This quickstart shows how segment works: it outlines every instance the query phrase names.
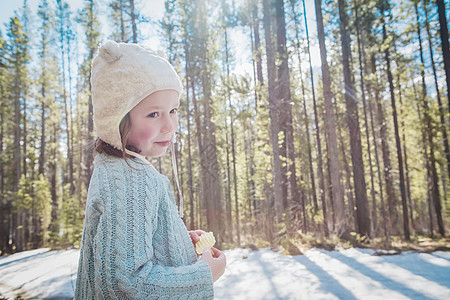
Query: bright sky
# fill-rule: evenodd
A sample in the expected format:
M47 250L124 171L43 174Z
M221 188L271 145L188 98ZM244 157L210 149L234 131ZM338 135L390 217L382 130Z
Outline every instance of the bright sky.
M5 27L5 23L7 24L10 19L19 8L23 6L23 0L0 0L1 5L0 6L0 17L1 29L4 33ZM84 0L70 0L66 2L68 2L72 10L81 8ZM31 9L31 11L36 12L39 4L41 0L28 0L27 2ZM49 0L49 3L56 2L56 1Z
M231 48L235 53L235 63L236 68L234 72L242 75L246 74L253 74L250 54L251 48L249 36L241 30L234 30L230 35ZM314 66L320 66L320 58L317 43L315 39L316 33L314 4L314 0L306 0L306 5L311 41L312 53L312 62ZM14 16L14 12L19 10L23 5L23 0L0 0L0 29L5 36L6 34L6 28L11 17ZM161 19L164 13L164 0L153 0L149 1L141 0L136 0L136 7L142 10L142 14L151 18L153 22ZM150 47L158 49L162 47L160 41L156 26L146 23L139 25L141 33L146 37L143 43ZM99 4L98 10L101 12L99 19L102 33L106 31L109 24L104 13L107 9L106 4L106 0L96 2ZM83 7L84 0L66 0L71 7L71 11L75 12ZM41 0L27 0L30 10L35 13ZM50 5L55 6L57 0L48 0ZM235 0L235 5L238 6L245 0ZM286 3L284 9L290 9ZM297 11L303 10L300 6Z
M10 19L23 5L23 0L0 0L0 29L5 35L6 28ZM142 14L149 17L153 20L157 20L162 18L164 11L164 0L156 0L148 1L138 0L136 3L138 9L142 9ZM72 12L76 12L84 6L84 0L65 0L69 4ZM26 0L32 12L36 12L41 0ZM102 32L105 32L105 27L109 25L105 18L105 14L101 13L100 16L100 23L103 28ZM97 1L98 7L98 11L104 12L107 8L106 5L106 1ZM140 28L151 32L145 32L146 35L152 36L156 34L156 30L151 30L150 26L143 25L140 27L149 27L148 29ZM152 39L152 43L147 42L148 46L156 48L160 47L159 41ZM48 0L49 4L53 6L56 6L56 0Z

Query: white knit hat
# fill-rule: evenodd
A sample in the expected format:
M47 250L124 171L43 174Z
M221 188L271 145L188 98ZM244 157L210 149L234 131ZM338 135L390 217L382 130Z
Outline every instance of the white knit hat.
M119 43L109 40L101 44L96 55L93 59L91 73L92 96L94 125L97 136L109 144L120 150L122 149L122 145L119 127L121 121L125 115L147 96L157 91L164 90L176 90L180 96L182 89L182 85L179 77L172 66L166 59L163 51L155 51L142 45L125 43Z

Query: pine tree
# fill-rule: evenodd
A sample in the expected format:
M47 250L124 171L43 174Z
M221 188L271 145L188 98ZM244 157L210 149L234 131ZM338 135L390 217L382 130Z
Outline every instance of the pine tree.
M271 8L272 1L268 0L263 0L263 4L264 14L263 23L265 35L268 82L269 111L270 113L270 132L272 148L273 168L273 182L274 204L277 223L280 223L282 219L283 207L283 179L280 155L281 155L279 144L279 133L281 129L279 125L279 103L276 102L275 85L276 76L275 61L275 50L272 33L273 27L274 27L272 22L273 18Z
M367 201L364 167L362 157L361 136L359 123L358 108L355 91L351 77L350 60L350 38L348 32L348 23L347 8L345 0L339 0L339 14L342 54L345 90L346 116L350 137L351 152L356 201L358 230L362 235L370 236L370 220Z
M448 110L450 114L450 47L449 43L448 24L446 17L446 11L445 4L444 0L436 0L436 3L438 10L440 29L441 47L443 56L444 68L446 76L447 89L448 105Z
M300 203L300 195L297 183L297 179L295 163L295 157L294 138L292 120L292 112L289 69L288 58L289 60L286 43L286 28L284 4L284 0L275 0L277 39L277 61L279 61L275 91L277 98L281 105L279 113L281 128L284 132L284 140L282 146L286 148L286 150L282 150L282 155L286 152L285 156L286 170L286 176L288 189L287 198L287 208L289 209L295 205Z
M387 72L392 109L393 118L394 124L395 138L397 151L397 155L399 167L400 183L400 189L402 202L403 214L403 224L405 239L410 241L410 234L406 194L404 174L402 149L400 141L399 131L398 126L398 121L395 96L394 92L393 77L391 70L391 62L389 49L389 45L384 45L384 55L386 63ZM385 18L385 13L388 9L389 5L388 1L381 4L381 11L383 38L383 42L386 43L387 39L387 32Z
M7 71L7 63L6 56L8 47L1 31L0 32L0 250L2 254L7 252L7 247L9 243L9 230L8 221L10 216L7 205L5 186L6 179L5 176L5 171L8 171L5 167L5 160L6 154L4 149L5 147L5 134L7 127L7 121L6 117L8 114L5 99L9 99L8 90L10 85L9 84L10 77Z
M68 5L65 1L57 0L57 8L56 13L58 25L57 27L61 57L62 91L62 97L64 105L64 114L66 139L68 164L67 171L64 177L64 183L69 183L71 194L74 190L74 180L73 175L74 171L73 162L73 151L72 147L73 133L73 123L71 111L72 104L71 98L72 96L70 92L70 79L68 85L67 83L66 74L70 75L70 66L69 51L70 47L69 42L71 32L70 27L70 17L71 13ZM69 84L69 91L66 89ZM66 69L66 64L67 66L67 72Z
M86 38L85 43L88 53L87 57L85 59L81 68L81 76L84 81L83 84L88 91L88 112L87 119L88 121L87 132L83 133L85 136L85 140L83 158L83 164L85 167L85 172L82 177L85 184L85 188L89 186L90 179L93 167L93 153L92 148L94 143L93 138L93 132L94 128L93 123L93 112L91 87L90 78L91 77L90 70L91 62L98 47L100 35L99 28L99 24L96 11L96 2L93 0L86 0L84 8L80 11L78 21L83 27Z
M12 160L13 164L10 170L12 179L11 192L16 193L19 189L20 178L22 177L21 160L22 153L20 144L21 140L21 135L20 124L22 123L21 110L23 106L24 96L24 89L27 85L27 80L28 72L25 65L30 61L28 50L28 46L29 40L18 17L11 18L7 34L9 39L6 50L8 54L9 69L11 70L11 80L10 101L14 103L13 118L14 129L13 132L14 139L12 153ZM24 235L24 229L23 225L25 212L20 205L15 205L16 209L11 211L12 215L12 226L10 234L15 237L13 241L17 251L22 251L26 249L26 243ZM14 208L15 203L12 198L7 197L6 207ZM7 244L6 249L12 249Z
M423 111L423 120L425 127L425 134L429 148L430 152L429 152L431 179L431 192L434 206L437 218L438 227L439 233L443 236L445 236L445 232L443 220L442 215L442 208L440 200L440 195L438 182L438 178L436 166L436 161L434 149L433 135L433 128L431 122L432 122L429 110L429 106L427 98L427 89L425 80L424 63L421 34L418 10L417 5L417 1L414 1L415 11L416 11L417 29L419 42L419 46L421 65L422 91L422 95L421 99ZM402 181L399 182L402 184Z
M441 101L440 91L438 81L435 63L434 58L433 48L432 35L430 31L430 27L428 13L428 9L427 5L429 4L429 0L425 0L423 4L423 9L425 13L425 26L427 33L428 42L431 62L431 67L432 67L436 93L437 102L438 102L440 122L441 122L440 127L443 139L444 149L444 155L447 161L447 172L448 178L450 181L450 150L446 123L445 120L445 115L444 108Z

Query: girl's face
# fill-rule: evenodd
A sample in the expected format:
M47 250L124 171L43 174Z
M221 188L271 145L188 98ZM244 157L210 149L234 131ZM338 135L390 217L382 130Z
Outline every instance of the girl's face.
M158 157L164 155L178 126L177 110L179 106L178 93L173 90L163 90L152 93L144 99L130 111L131 127L127 145L131 145L142 151L141 155L149 157Z

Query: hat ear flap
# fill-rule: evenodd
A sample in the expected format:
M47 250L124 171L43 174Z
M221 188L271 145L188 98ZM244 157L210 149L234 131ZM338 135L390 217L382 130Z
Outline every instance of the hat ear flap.
M108 40L101 45L99 49L99 56L103 58L106 62L110 63L115 61L121 58L122 55L121 50L119 44L111 40Z

